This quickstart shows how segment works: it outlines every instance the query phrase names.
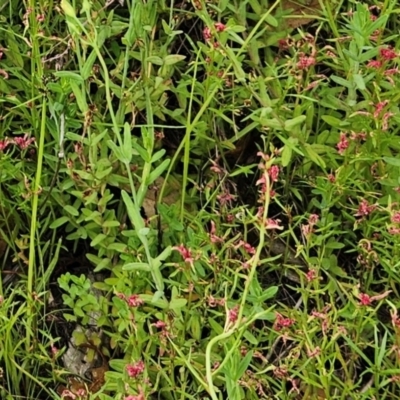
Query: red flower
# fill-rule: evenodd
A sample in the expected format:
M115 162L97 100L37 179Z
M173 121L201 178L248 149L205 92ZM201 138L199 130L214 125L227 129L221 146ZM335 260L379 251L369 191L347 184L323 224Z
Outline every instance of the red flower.
M166 323L163 321L160 320L158 321L157 322L153 324L156 328L160 329L164 329L166 327Z
M378 60L372 60L367 64L367 68L373 68L377 69L381 68L383 64L382 61Z
M368 201L364 199L363 199L359 205L357 213L353 215L361 217L369 215L376 207L375 205L369 205Z
M340 135L340 139L336 147L337 147L339 154L342 155L349 146L349 142L347 138L345 133L341 133Z
M288 318L284 318L281 314L277 313L276 316L274 324L274 329L277 331L279 331L285 328L292 326L295 322L295 320L293 319Z
M193 257L190 249L186 248L182 243L180 246L176 246L171 249L178 251L181 255L185 262L187 262L191 264L193 264Z
M239 306L237 304L235 307L228 311L228 317L229 321L233 323L236 322L236 321L238 317Z
M386 101L379 102L375 105L375 109L374 114L373 113L374 118L378 118L378 117L384 108L389 102L388 100L384 100Z
M212 34L210 28L207 27L203 29L203 36L204 40L208 41L212 38Z
M8 145L12 143L13 142L9 140L9 137L8 139L7 137L2 140L0 140L0 152L4 151L7 147Z
M296 65L298 69L303 70L307 69L312 66L316 64L316 60L315 57L311 56L309 56L301 55L301 56L299 59L299 60Z
M397 55L395 51L389 47L388 48L384 48L380 49L380 55L384 60L388 61L393 59L397 57Z
M282 230L284 229L283 226L281 226L278 224L282 221L278 219L273 219L269 218L271 219L267 219L266 224L266 229L271 229L271 230L275 229Z
M126 300L130 308L131 307L138 307L144 304L144 301L136 294L132 294L134 295L129 296Z
M139 375L142 374L145 368L144 362L141 360L140 360L133 364L128 364L126 367L127 372L130 378L135 378Z
M400 212L396 212L396 213L392 215L391 220L394 223L400 223Z
M29 138L28 140L28 135L26 134L22 137L15 137L13 140L14 143L22 150L26 149L29 145L35 141L35 138Z
M226 29L226 25L224 25L224 24L220 22L216 22L214 25L216 30L219 32L221 32L225 30Z
M371 298L368 294L362 293L361 292L359 296L360 302L360 304L364 306L369 306L371 303Z
M268 172L271 179L271 181L276 182L278 181L278 179L280 171L279 167L276 165L274 165L269 168Z

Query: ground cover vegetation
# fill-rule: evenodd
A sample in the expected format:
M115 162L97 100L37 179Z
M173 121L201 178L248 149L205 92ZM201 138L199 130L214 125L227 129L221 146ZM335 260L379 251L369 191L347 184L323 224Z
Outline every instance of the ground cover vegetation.
M251 0L100 0L3 0L0 4L0 391L1 399L169 399L397 399L400 395L400 284L400 153L399 5L397 1Z

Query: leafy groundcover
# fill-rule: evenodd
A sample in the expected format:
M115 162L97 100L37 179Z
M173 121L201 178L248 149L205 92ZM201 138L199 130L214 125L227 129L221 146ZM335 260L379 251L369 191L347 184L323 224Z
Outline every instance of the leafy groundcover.
M159 399L178 400L193 399L398 399L400 395L400 284L400 148L399 5L397 1L307 0L99 0L3 0L0 4L0 259L1 263L0 322L0 395L1 399L130 400Z

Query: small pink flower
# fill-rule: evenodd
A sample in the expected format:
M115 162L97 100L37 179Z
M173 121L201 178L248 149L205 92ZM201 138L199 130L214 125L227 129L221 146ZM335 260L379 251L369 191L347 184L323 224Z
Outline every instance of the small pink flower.
M391 112L385 112L382 118L382 130L385 131L388 129L388 122L389 118L393 116L395 114Z
M395 51L389 47L390 48L384 48L380 49L380 55L383 59L387 61L392 60L397 57L397 55Z
M70 399L75 400L77 398L76 395L69 390L67 389L65 389L61 394L61 398L63 399L68 398L70 400Z
M388 229L388 233L392 235L396 235L400 234L400 228L391 227Z
M80 398L84 397L87 394L85 389L83 388L79 388L76 392L76 393L79 397Z
M193 263L193 257L191 251L182 244L180 246L176 246L171 249L178 251L181 255L185 262L187 262L191 264Z
M375 205L369 205L368 201L364 199L363 198L361 202L359 205L358 210L356 214L354 214L354 216L363 217L368 215L377 208L376 207Z
M368 294L362 293L359 294L360 304L364 306L368 306L373 303L371 302L378 301L379 301L387 297L392 291L390 290L387 291L381 294L373 296L369 296Z
M364 306L369 306L371 303L371 298L368 294L362 293L359 294L360 304Z
M349 146L349 142L345 133L341 133L340 135L340 139L336 147L337 147L338 151L340 155L343 155L345 151Z
M307 272L306 277L307 281L310 282L314 280L317 276L317 273L315 269L311 269Z
M319 219L319 216L316 214L311 214L309 217L308 221L310 225L314 225L318 223Z
M255 248L248 243L243 241L244 240L240 240L238 244L236 246L235 244L235 249L237 249L241 247L243 247L243 248L247 253L251 255L255 254L256 251Z
M384 75L387 76L394 75L400 72L397 66L396 68L394 68L388 69L384 71Z
M311 56L306 56L303 54L302 54L299 59L299 60L296 65L299 70L305 70L312 66L316 64L316 60L315 57Z
M133 378L137 378L136 377L144 372L145 366L144 362L141 360L140 360L133 364L128 364L126 367L127 372L129 377Z
M221 206L223 206L227 204L231 204L232 201L235 200L236 196L228 192L224 192L223 194L217 196L218 201L219 201Z
M274 165L269 168L268 173L271 179L271 181L276 182L278 181L278 179L280 171L279 167L276 165Z
M216 230L216 227L214 221L211 221L210 239L212 243L219 243L223 242L223 239L219 237L215 234Z
M321 350L319 346L317 346L314 350L310 350L308 349L307 351L307 355L309 358L313 358L319 355L320 355L321 351Z
M276 316L274 324L274 329L277 331L279 331L283 329L283 328L287 328L291 326L295 323L295 319L285 318L281 315L282 314L276 313Z
M291 46L289 40L290 39L279 39L278 42L278 46L280 50L286 50L290 48Z
M12 141L8 138L7 137L1 140L0 141L0 152L2 152L6 149L8 145L12 143Z
M216 30L219 32L221 32L225 30L226 29L226 25L224 25L224 24L220 22L216 22L214 25Z
M367 68L372 68L377 69L381 68L383 64L382 61L378 60L372 60L367 64Z
M158 320L157 322L153 324L156 328L161 329L167 328L166 327L166 323L164 321Z
M51 343L50 348L51 352L54 357L57 356L57 355L59 351L59 350L56 346L55 347L53 343Z
M312 227L308 224L302 224L301 227L301 229L303 236L307 238L313 231Z
M212 36L212 34L210 28L206 27L203 30L203 37L205 41L207 41L211 40Z
M329 182L334 183L335 183L336 179L335 175L333 174L329 174L328 177Z
M384 108L389 102L388 100L384 100L386 101L378 102L375 106L375 110L373 115L375 119L379 117L380 114Z
M126 300L128 304L129 307L138 307L144 304L144 301L136 294L132 294L134 295L130 295Z
M237 321L238 315L239 307L237 304L235 307L228 311L228 318L231 323L235 323Z
M141 394L136 395L132 395L126 396L124 400L145 400L145 398L143 392L139 393Z
M27 147L35 141L35 138L28 138L28 135L26 134L22 137L15 137L13 140L14 143L22 150L26 149Z
M396 213L392 215L391 220L394 223L400 223L400 213L399 211L397 212Z
M282 221L278 219L267 219L266 224L266 228L267 230L271 230L275 229L282 230L284 229L283 226L281 226L278 224Z

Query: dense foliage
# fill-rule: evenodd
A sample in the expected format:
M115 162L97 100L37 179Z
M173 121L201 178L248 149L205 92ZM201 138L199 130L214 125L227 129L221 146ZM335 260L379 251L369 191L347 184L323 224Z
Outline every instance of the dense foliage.
M172 1L160 0L86 0L36 1L4 0L0 5L0 254L2 273L0 305L0 397L4 399L180 399L397 399L400 395L399 239L400 235L400 147L399 6L397 1L249 0ZM80 366L67 355L74 348L85 357Z

